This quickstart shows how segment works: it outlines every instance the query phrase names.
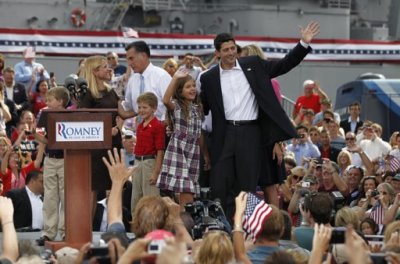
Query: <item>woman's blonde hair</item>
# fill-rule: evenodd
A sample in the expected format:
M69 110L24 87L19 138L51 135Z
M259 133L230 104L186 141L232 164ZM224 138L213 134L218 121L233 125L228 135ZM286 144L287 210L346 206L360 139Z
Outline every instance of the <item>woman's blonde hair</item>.
M360 225L359 217L355 211L349 207L344 207L337 211L335 218L335 226L338 227L345 227L349 224L351 224L355 230L358 230Z
M258 56L263 59L266 59L264 53L260 47L254 44L249 44L251 45L247 45L243 47L242 48L242 52L247 50L248 56Z
M221 231L211 231L204 236L202 243L195 257L196 263L207 264L225 264L230 262L234 260L234 251L232 243L230 237L225 232Z
M176 60L173 58L168 58L163 64L162 68L165 70L166 70L168 65L174 65L174 66L177 70L178 66L178 64Z
M107 63L106 57L96 55L98 56L91 56L85 59L84 69L80 72L80 77L81 77L87 80L88 84L88 88L94 98L101 98L101 95L98 89L98 85L97 80L94 74L93 75L93 71L98 70L98 69L101 65L103 61ZM110 90L111 88L109 84L103 81L102 81L107 90Z
M346 167L352 164L352 157L349 151L345 150L342 150L338 155L337 160L337 164L340 166L341 165L340 160L342 156L347 156L348 160L348 162L346 166Z
M390 239L392 234L396 232L400 233L400 221L395 221L386 226L384 233L384 243L386 244Z

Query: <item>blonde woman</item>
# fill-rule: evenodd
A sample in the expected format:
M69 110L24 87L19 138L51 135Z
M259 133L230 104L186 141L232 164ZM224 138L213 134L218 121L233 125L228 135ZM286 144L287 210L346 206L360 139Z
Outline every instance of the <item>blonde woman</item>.
M200 247L195 257L196 263L207 264L222 264L231 263L235 260L233 245L230 238L228 234L222 231L211 231L206 233L204 237Z
M338 166L339 164L340 170L339 176L343 177L346 176L346 170L351 164L352 166L352 157L350 153L346 150L343 150L338 154L337 161Z
M178 64L175 59L171 58L168 58L163 64L162 68L169 73L171 77L173 77L178 68Z
M79 101L79 108L84 108L109 109L112 114L112 136L112 148L116 148L120 149L122 146L122 140L120 131L123 121L117 123L117 114L116 110L118 106L118 102L119 98L115 91L110 87L109 83L112 77L112 70L108 65L106 57L100 56L93 56L86 58L84 66L79 75L88 81L88 90L86 94L82 95ZM103 191L111 189L111 181L107 169L102 161L102 157L107 155L107 150L97 150L92 152L91 158L92 178L92 190L96 192L92 194L95 195L97 191Z

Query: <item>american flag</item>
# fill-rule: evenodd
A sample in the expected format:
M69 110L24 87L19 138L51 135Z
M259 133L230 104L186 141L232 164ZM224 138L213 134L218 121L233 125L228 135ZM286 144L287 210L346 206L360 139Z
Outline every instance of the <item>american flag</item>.
M400 167L400 160L396 157L391 155L387 155L385 159L385 167L386 171L397 172L397 171Z
M245 213L243 217L243 228L247 235L247 237L250 235L254 243L262 228L265 218L269 216L273 209L266 203L251 193L248 194Z
M96 54L104 54L112 50L120 55L125 55L125 46L131 42L138 32L128 27L118 31L98 31L64 30L26 29L0 28L0 49L2 54L22 52L28 45L36 48L36 53L48 55L77 56ZM382 42L361 41L320 39L312 44L313 49L305 59L315 61L364 61L375 62L389 61L395 63L400 63L400 42L396 41ZM176 34L154 33L139 32L138 37L149 45L152 55L165 57L182 56L189 51L197 56L213 54L215 50L213 43L214 36L210 35ZM250 37L242 36L237 38L237 44L244 46L250 44L256 44L262 48L269 58L276 59L282 58L298 43L298 39L292 38Z
M129 27L123 27L122 30L123 36L126 38L139 38L139 36L138 32Z

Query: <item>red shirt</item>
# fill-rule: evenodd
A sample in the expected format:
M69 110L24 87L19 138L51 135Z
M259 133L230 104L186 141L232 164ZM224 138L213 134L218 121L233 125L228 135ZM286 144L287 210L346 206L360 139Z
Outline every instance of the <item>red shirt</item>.
M155 116L144 128L144 121L139 124L136 131L136 144L134 153L136 156L155 155L158 150L164 150L165 138L165 129L163 123L159 121Z
M21 188L25 186L25 180L28 173L35 169L34 162L34 160L20 170L19 175L19 179L13 178L13 176L12 171L8 168L7 167L6 174L3 174L0 169L0 178L2 178L3 182L3 192L0 194L4 196L9 190Z
M296 116L299 112L301 107L302 107L305 109L313 109L315 114L319 112L320 112L320 97L318 94L314 94L310 97L302 96L298 97L298 98L295 105L295 114Z
M331 149L329 146L329 148L325 150L321 147L320 148L321 158L325 158L329 159L330 157L330 153Z
M39 93L35 93L33 96L32 100L33 108L33 113L35 117L36 117L40 110L41 109L47 106L45 100L45 98L42 98Z

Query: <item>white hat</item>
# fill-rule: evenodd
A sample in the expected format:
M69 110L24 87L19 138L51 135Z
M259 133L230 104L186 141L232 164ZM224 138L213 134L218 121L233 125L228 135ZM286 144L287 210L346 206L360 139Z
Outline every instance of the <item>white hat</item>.
M71 247L63 247L55 252L58 264L65 264L74 263L79 254L79 250L76 249Z
M36 55L34 50L33 47L30 46L26 48L23 53L23 56L25 59L30 58L35 58Z
M304 80L303 87L304 88L310 85L314 85L316 83L312 80L306 80L305 82Z

